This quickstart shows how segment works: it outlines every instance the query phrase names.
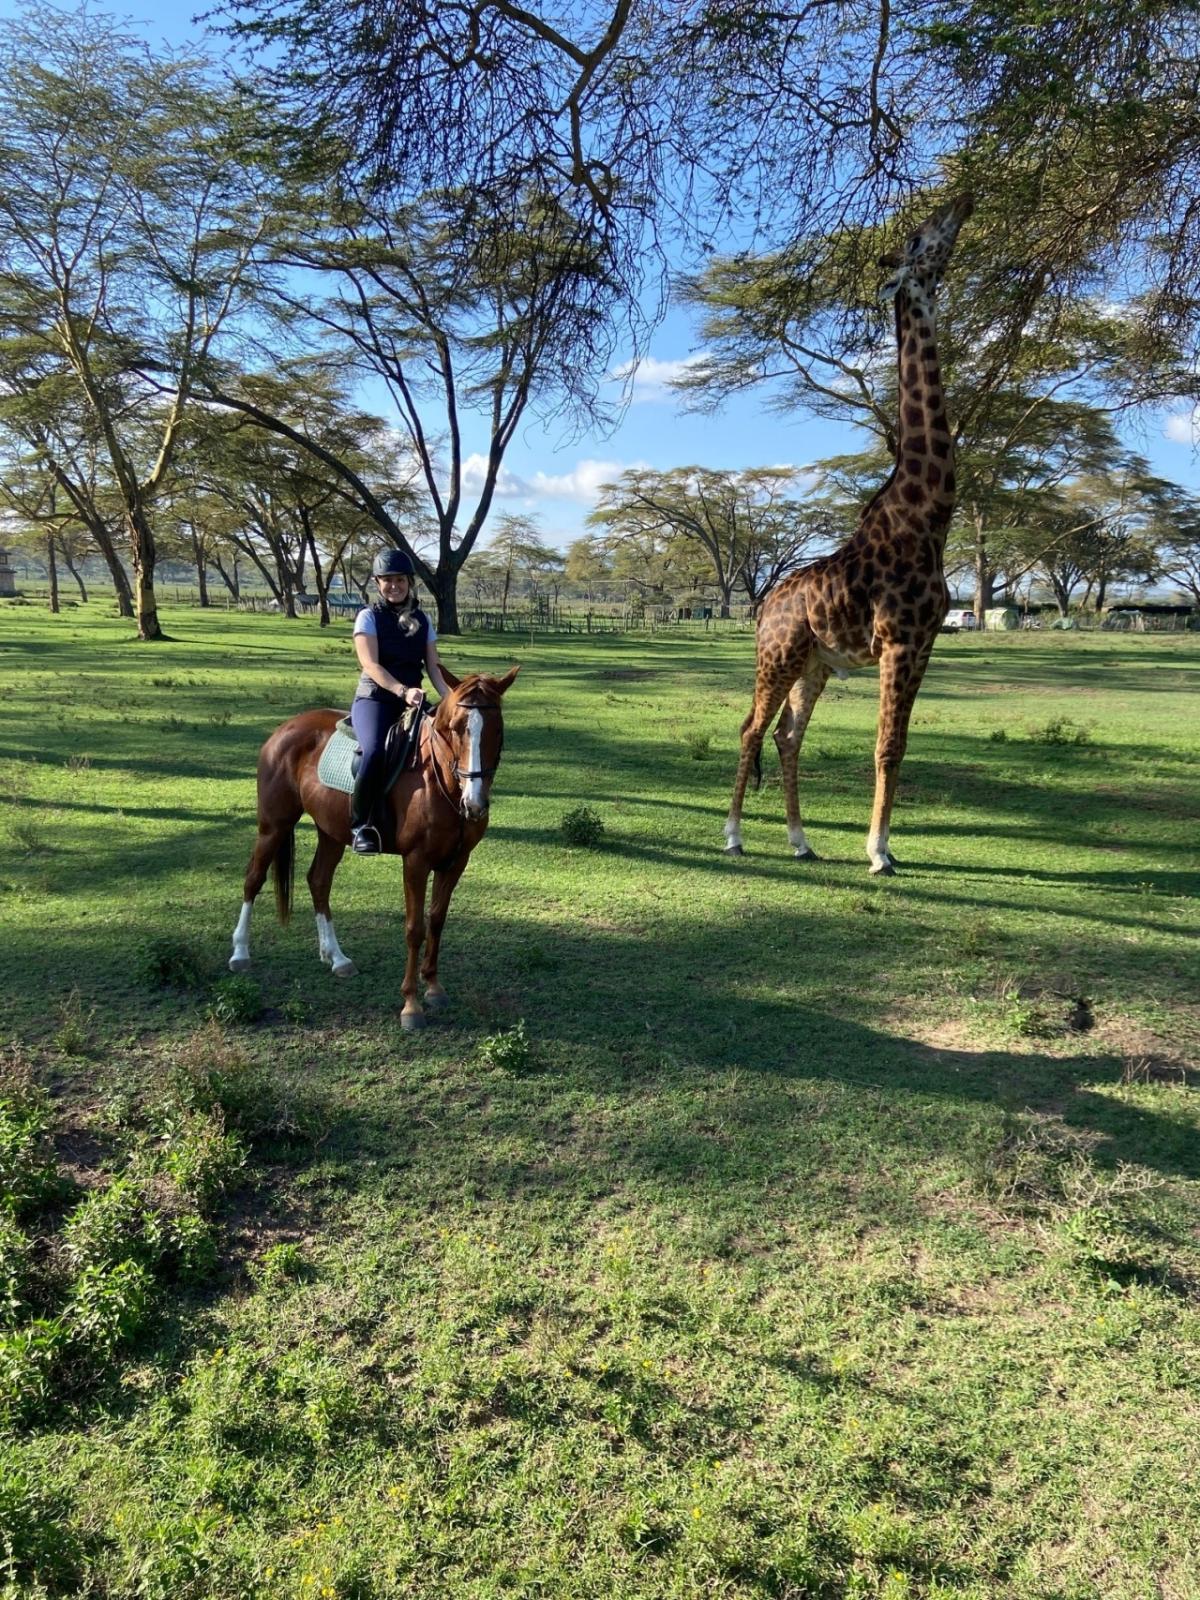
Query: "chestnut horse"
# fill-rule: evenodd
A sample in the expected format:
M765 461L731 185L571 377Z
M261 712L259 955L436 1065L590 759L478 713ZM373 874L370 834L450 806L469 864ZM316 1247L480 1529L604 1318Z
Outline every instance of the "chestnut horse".
M403 856L407 947L401 1026L407 1030L424 1027L427 1019L418 995L418 960L426 932L425 903L430 872L434 879L425 956L419 972L426 985L425 1007L438 1010L449 1002L436 976L440 941L450 899L473 850L487 830L491 780L499 764L503 740L501 699L520 670L515 666L501 679L476 673L460 681L442 666L442 674L452 691L422 723L417 761L396 779L385 801L391 825L381 829L384 851ZM349 796L322 783L316 775L320 756L343 712L326 709L303 712L278 727L261 748L257 769L258 835L245 878L243 907L234 933L230 970L240 973L249 967L249 929L253 903L271 867L279 919L286 924L290 916L296 825L306 811L316 825L319 843L307 877L316 915L320 957L338 977L350 977L357 970L338 944L330 915L329 886L350 840Z

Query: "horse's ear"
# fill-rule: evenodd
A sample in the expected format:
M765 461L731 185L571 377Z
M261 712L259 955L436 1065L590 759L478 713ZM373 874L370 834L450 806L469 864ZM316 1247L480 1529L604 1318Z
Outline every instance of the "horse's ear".
M496 680L496 686L498 694L503 695L515 679L520 669L519 664L512 666L508 673Z
M457 689L460 686L461 680L448 670L444 663L439 663L442 677L451 690Z

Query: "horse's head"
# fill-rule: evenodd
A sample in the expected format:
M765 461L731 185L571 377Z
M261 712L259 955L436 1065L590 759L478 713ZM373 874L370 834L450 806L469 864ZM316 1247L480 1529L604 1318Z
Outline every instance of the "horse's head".
M454 778L459 787L461 811L468 820L480 820L488 814L492 778L499 764L503 743L502 697L515 679L519 670L517 665L501 678L475 673L460 681L442 666L442 675L452 691L437 708L434 726L452 753Z

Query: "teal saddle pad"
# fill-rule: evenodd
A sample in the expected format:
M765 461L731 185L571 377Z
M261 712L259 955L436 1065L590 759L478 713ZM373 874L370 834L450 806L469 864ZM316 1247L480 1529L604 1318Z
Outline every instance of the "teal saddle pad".
M350 726L346 718L337 724L320 757L317 772L318 780L329 788L348 793L353 793L355 781L352 764L359 753L359 747L352 731L346 731Z
M343 718L336 725L319 759L317 774L319 781L328 787L348 794L354 791L356 773L355 768L360 749L349 718ZM383 788L384 793L388 792L402 771L414 761L420 717L409 714L401 718L388 733L385 747L387 767Z

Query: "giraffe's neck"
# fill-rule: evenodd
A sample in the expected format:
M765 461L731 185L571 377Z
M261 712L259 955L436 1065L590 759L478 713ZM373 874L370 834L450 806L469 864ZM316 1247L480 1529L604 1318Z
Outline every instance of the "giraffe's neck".
M920 288L905 286L897 295L895 304L899 381L899 419L897 433L896 472L892 488L900 503L915 512L927 507L932 531L942 532L954 505L954 463L952 438L946 416L936 337L936 328L931 300Z

